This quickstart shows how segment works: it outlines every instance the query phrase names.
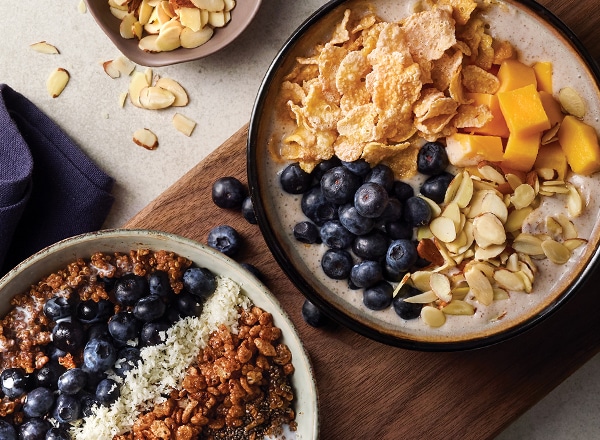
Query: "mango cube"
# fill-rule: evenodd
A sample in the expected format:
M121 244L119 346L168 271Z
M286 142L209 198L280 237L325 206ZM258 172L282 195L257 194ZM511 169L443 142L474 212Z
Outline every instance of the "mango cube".
M532 66L529 66L515 59L505 59L500 65L497 76L500 81L500 86L498 92L502 92L514 90L529 85L533 85L537 90L537 78L534 70Z
M499 104L511 134L517 134L523 137L544 131L551 127L549 119L544 109L539 93L533 84L506 92L498 93Z
M565 154L570 167L576 173L584 175L590 175L600 170L600 148L596 131L593 127L579 120L572 115L565 116L557 134L559 142Z
M537 89L540 91L544 91L551 94L553 93L553 83L552 81L553 67L551 62L535 62L532 67L536 76L537 84Z
M556 178L559 180L565 180L568 169L568 165L566 157L559 143L557 142L553 142L546 145L542 145L539 150L534 165L534 170L553 169L556 173Z
M539 92L540 98L545 111L549 119L551 126L561 122L564 116L565 116L561 109L560 104L557 100L553 95L543 90Z
M521 171L527 172L532 169L539 151L541 137L541 133L536 133L524 135L516 133L511 133L508 139L503 159L503 167L505 167Z
M502 139L498 136L474 135L461 133L457 133L446 138L446 151L451 164L462 167L475 166L480 162L484 160L494 162L500 162L503 158L503 148Z
M482 93L466 93L466 98L473 100L473 105L484 105L488 107L492 113L493 119L480 127L465 128L465 131L470 133L497 136L507 138L509 134L509 130L499 105L499 103L497 95Z

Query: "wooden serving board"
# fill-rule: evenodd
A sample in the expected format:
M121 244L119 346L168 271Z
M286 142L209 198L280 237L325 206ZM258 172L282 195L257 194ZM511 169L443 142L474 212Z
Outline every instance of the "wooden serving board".
M483 439L492 438L598 352L600 345L600 322L598 314L597 286L600 282L600 271L596 272L576 296L561 309L533 329L504 343L475 351L451 353L425 353L394 348L367 339L345 328L334 326L323 329L314 329L305 324L301 316L301 308L304 298L284 274L271 255L257 226L247 223L239 213L220 209L212 203L210 189L214 180L225 175L234 175L246 184L246 125L127 223L124 227L157 229L179 234L204 243L209 229L218 224L230 224L242 234L246 243L244 252L237 260L251 262L262 271L265 283L277 297L295 324L313 363L319 394L321 439ZM541 2L575 31L595 59L600 59L600 18L595 0L546 0Z

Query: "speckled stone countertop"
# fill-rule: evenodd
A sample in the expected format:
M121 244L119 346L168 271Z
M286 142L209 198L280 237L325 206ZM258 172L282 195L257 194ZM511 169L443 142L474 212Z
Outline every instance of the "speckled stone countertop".
M155 111L142 110L127 103L122 109L118 103L119 95L127 90L128 78L110 79L103 70L102 62L116 57L120 54L95 23L90 13L78 9L78 0L55 0L42 6L38 0L24 0L18 3L3 1L0 5L0 80L25 95L57 122L99 166L116 179L114 191L116 202L104 227L117 227L123 224L223 142L249 120L255 97L267 68L287 37L313 12L327 2L323 0L289 1L281 0L264 1L256 19L238 40L219 53L195 62L153 69L155 74L176 79L188 92L191 102L184 108ZM600 438L600 357L596 356L510 426L499 436L499 440L520 439L585 439ZM45 86L46 78L55 67L63 67L71 73L71 80L61 96L55 99L49 97ZM159 137L159 147L153 151L147 151L132 142L133 131L144 127L152 129ZM190 138L178 132L171 124L171 119L176 110L198 122ZM53 44L61 51L58 55L39 54L28 47L41 39Z

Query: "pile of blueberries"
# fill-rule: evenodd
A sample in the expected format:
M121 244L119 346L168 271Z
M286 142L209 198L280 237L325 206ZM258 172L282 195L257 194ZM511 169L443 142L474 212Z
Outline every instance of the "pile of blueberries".
M207 269L192 266L183 273L183 290L177 294L173 293L167 272L157 270L144 277L129 273L117 278L103 278L101 282L114 300L85 301L59 296L52 297L45 303L43 313L53 322L52 342L43 348L50 361L30 375L20 368L5 369L0 375L0 398L18 399L25 396L22 407L23 423L13 427L13 420L0 419L0 440L66 440L71 438L69 433L70 423L89 415L94 405L111 405L119 396L119 384L108 376L112 372L122 378L140 361L140 349L163 342L164 332L182 317L200 314L204 302L216 289L216 276ZM83 358L83 365L67 369L58 360L69 353L76 359Z
M414 191L410 184L396 179L392 170L382 163L372 167L362 159L352 162L344 162L335 157L329 160L323 161L309 174L296 163L289 164L280 175L280 183L284 191L291 194L301 195L301 209L308 220L297 223L294 227L293 234L298 241L309 244L324 244L325 250L321 259L321 268L328 277L338 280L347 280L350 289L362 289L364 306L372 310L383 310L391 306L402 319L413 319L419 316L421 306L403 301L406 297L420 293L413 287L405 284L394 298L394 289L391 283L400 281L407 272L431 264L418 255L414 234L415 228L429 224L432 216L430 205ZM447 171L449 162L444 145L437 142L427 142L420 148L417 159L417 171L426 176L419 188L420 194L438 203L443 202L447 188L454 176ZM306 306L303 314L308 321L318 322L318 309Z

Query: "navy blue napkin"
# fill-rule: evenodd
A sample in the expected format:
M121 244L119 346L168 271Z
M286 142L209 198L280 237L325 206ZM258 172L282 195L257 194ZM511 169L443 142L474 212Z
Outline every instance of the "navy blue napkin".
M108 214L114 200L111 194L113 179L96 166L64 132L46 115L28 99L5 84L0 84L0 277L21 261L46 246L71 236L100 229Z

